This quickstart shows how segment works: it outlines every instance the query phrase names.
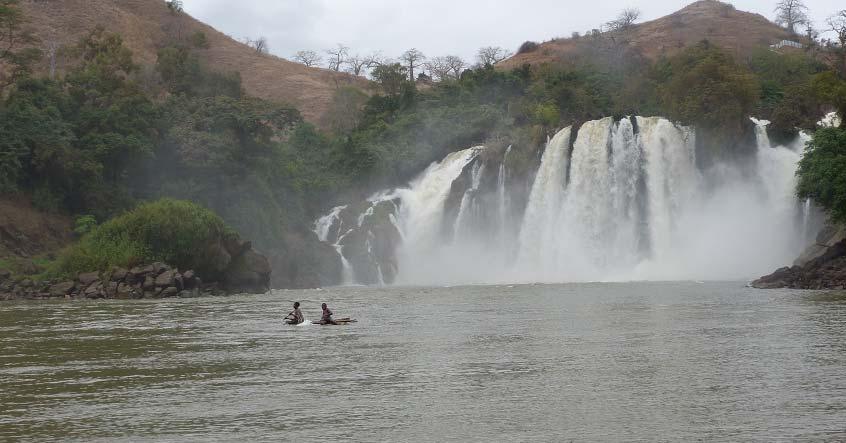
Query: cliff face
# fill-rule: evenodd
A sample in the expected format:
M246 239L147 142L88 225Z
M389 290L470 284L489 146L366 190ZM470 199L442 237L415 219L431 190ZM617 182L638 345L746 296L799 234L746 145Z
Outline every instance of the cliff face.
M245 90L249 95L296 106L308 121L319 125L328 109L335 90L340 86L350 85L365 89L370 83L364 78L317 68L310 68L272 55L262 54L184 13L173 14L162 0L30 0L20 3L35 35L40 41L39 46L47 53L50 46L72 45L97 26L122 35L126 44L133 52L136 62L143 65L155 64L157 51L169 40L187 38L199 31L204 33L209 44L208 49L201 51L201 56L210 68L223 72L240 72ZM59 57L57 69L63 69L61 57Z

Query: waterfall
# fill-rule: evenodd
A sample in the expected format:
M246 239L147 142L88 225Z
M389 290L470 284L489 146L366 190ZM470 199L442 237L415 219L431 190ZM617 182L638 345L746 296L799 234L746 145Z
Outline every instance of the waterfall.
M332 211L326 215L320 218L315 222L314 231L317 235L319 240L323 242L330 242L330 234L333 235L332 244L338 238L341 225L340 213L348 206L339 206L332 209Z
M510 155L531 156L522 146L510 146L501 157L477 147L452 153L427 168L407 186L378 193L348 216L348 207L338 207L315 223L315 230L326 242L349 245L339 250L349 258L359 283L433 284L708 279L749 279L790 263L819 224L814 206L795 198L795 170L809 136L802 134L787 146L774 146L767 133L767 121L755 120L756 152L749 162L720 163L703 171L697 167L695 130L657 117L629 117L618 120L607 118L586 122L577 130L568 126L548 139L529 187L524 190L505 165Z
M343 254L343 247L341 243L344 236L343 227L343 221L340 214L349 207L348 206L338 206L334 208L326 215L320 218L315 222L314 231L320 241L324 242L331 243L337 252L342 262L342 269L341 284L346 285L354 283L353 271L351 265L347 259Z
M508 212L509 206L507 186L506 165L509 156L513 147L510 145L506 150L501 161L497 177L498 218L498 233L500 240L500 246L504 252L507 246L508 226Z
M530 267L538 267L545 263L549 258L550 249L546 247L548 238L554 234L558 211L564 191L566 175L569 163L569 148L572 128L568 127L560 131L548 142L541 159L541 163L531 190L519 237L519 244L518 263Z
M478 192L481 182L481 178L485 171L485 167L482 163L477 161L473 166L471 174L471 186L465 192L462 198L454 227L454 234L453 238L460 238L462 234L473 234L466 231L472 230L472 218L478 215L477 210L476 193Z

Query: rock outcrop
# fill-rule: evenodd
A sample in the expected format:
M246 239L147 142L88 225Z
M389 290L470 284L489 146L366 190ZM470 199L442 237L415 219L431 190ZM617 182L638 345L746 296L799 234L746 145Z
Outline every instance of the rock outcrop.
M815 244L808 248L796 261L792 267L784 267L769 275L752 282L750 286L761 289L770 289L785 288L818 290L825 289L834 289L839 290L846 289L846 228L829 226L823 229L818 236Z
M0 271L0 300L33 299L134 299L191 298L205 296L220 296L244 293L264 293L270 289L271 268L267 258L252 249L250 242L234 240L221 245L217 253L221 259L220 263L227 263L219 272L202 278L193 270L182 271L166 264L158 262L129 269L113 268L106 273L94 272L81 273L73 280L52 280L36 282L26 278L15 278L9 271Z

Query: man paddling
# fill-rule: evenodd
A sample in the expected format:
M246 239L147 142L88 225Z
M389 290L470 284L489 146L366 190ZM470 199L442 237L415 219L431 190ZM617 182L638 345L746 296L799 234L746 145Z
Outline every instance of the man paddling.
M320 322L321 325L331 324L334 325L338 325L332 318L333 313L328 307L326 303L321 304L322 310L322 316Z
M285 319L288 324L297 325L304 322L304 317L299 307L301 303L295 302L293 306L294 310L290 313L288 315Z

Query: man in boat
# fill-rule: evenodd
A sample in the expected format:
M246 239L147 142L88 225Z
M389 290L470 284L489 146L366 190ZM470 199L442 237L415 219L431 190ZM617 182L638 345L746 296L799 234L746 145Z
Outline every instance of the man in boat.
M297 325L304 322L304 317L299 307L301 303L295 302L293 306L294 310L290 313L288 315L285 319L286 323L290 324Z
M320 322L320 324L324 325L328 324L337 325L337 324L332 318L333 313L328 307L326 303L321 304L322 310L322 316Z

